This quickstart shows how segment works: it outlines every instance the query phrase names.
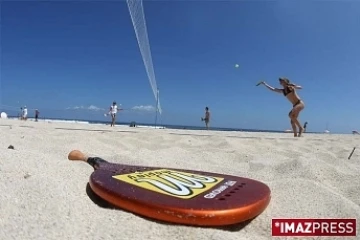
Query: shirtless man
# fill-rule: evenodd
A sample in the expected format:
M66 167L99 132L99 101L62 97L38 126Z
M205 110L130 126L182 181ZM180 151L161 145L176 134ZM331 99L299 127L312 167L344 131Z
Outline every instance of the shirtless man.
M39 113L41 113L37 110L39 109L35 109L35 121L38 122Z
M306 130L308 122L305 122L303 128L304 128L304 132L306 132Z
M292 110L290 111L288 115L291 121L291 125L294 133L294 137L300 137L304 130L298 119L299 113L303 110L305 106L304 103L299 97L296 92L296 89L302 89L302 87L292 83L286 78L285 78L280 77L279 80L280 85L282 85L283 89L275 88L270 86L266 83L265 82L261 82L261 84L265 85L266 87L272 91L283 94L292 104L293 106ZM298 135L297 132L297 126L299 129Z
M206 128L209 129L210 114L209 109L207 106L205 109L205 117L201 119L203 120L201 121L205 121Z

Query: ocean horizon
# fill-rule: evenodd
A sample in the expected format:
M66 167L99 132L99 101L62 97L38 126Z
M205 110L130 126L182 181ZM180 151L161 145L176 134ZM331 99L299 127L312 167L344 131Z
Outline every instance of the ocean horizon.
M122 126L126 125L130 127L130 124L133 122L135 123L137 127L145 127L163 129L163 128L167 129L190 130L206 130L206 128L201 126L179 125L162 123L160 120L157 124L153 123L139 122L133 121L129 122L122 121L118 121L115 125L122 125ZM70 123L72 122L77 123L97 125L110 125L111 121L99 120L83 119L71 118L73 119L65 118L57 118L47 117L45 118L43 117L38 119L41 121L66 122ZM255 129L237 128L215 127L210 127L209 131L224 131L247 132L259 132L280 133L284 133L285 131L266 129ZM326 134L323 132L316 132L308 131L305 133L320 134ZM8 116L8 119L18 119L18 116ZM28 118L28 121L35 121L35 118ZM348 134L346 133L336 133L339 134ZM288 132L291 133L293 132Z

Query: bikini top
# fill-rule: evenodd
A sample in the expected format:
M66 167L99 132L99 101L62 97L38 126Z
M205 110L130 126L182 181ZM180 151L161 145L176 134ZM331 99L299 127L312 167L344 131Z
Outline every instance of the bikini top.
M287 87L283 89L283 93L285 97L286 96L292 92L293 92L293 89L289 86L287 86Z

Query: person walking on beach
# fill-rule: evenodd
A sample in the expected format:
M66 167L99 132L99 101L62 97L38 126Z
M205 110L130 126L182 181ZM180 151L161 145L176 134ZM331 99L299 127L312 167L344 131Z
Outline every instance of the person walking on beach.
M207 130L209 129L210 113L209 109L207 106L205 109L205 117L201 119L203 120L201 121L205 121L205 125Z
M302 89L302 87L297 85L290 82L289 79L280 76L279 81L280 85L284 88L281 89L273 87L264 82L260 82L262 84L272 91L283 94L292 104L293 106L292 110L290 111L288 115L291 121L291 125L294 133L294 137L300 137L304 130L303 126L300 123L298 119L299 115L299 113L303 110L305 106L303 101L301 100L296 91L296 89ZM299 129L298 134L297 131L297 126Z
M304 128L304 132L306 132L306 130L308 122L305 122L303 128Z
M24 106L23 111L23 120L27 121L25 120L27 120L28 111L26 106Z
M116 113L117 115L118 110L122 110L120 109L118 109L118 107L115 101L114 101L112 105L110 106L110 110L109 112L111 115L112 120L111 125L111 127L115 125L116 117Z
M41 113L37 110L39 109L35 109L35 121L38 122L39 113Z

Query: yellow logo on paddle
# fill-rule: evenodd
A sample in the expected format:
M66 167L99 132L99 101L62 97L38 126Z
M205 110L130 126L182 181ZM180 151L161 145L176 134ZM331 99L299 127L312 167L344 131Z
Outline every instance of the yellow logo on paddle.
M189 199L194 197L212 188L225 179L222 178L209 176L205 176L184 172L175 171L166 169L161 169L157 170L118 175L112 177L114 178L139 187L149 190L168 195L184 199Z

